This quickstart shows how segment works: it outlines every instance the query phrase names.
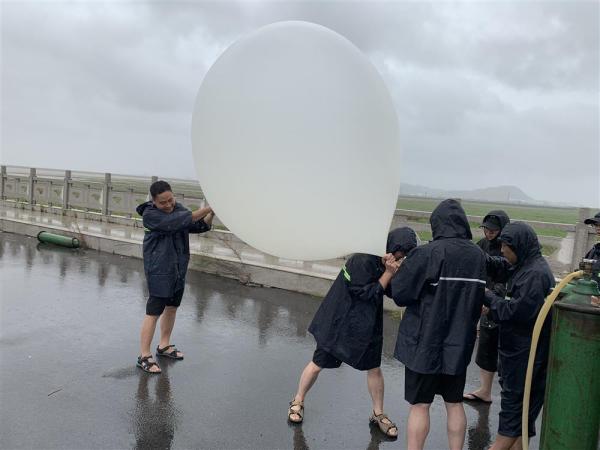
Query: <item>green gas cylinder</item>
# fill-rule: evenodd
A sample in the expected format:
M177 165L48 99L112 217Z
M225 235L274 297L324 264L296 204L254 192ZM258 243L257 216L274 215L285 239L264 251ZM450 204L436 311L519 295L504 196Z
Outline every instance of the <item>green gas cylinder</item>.
M72 237L64 236L44 231L38 233L37 237L40 242L48 243L71 248L79 248L80 244L79 239Z
M548 369L543 416L540 448L544 450L598 450L600 417L600 307L592 305L592 296L600 296L596 282L587 277L576 281L560 300L554 303Z

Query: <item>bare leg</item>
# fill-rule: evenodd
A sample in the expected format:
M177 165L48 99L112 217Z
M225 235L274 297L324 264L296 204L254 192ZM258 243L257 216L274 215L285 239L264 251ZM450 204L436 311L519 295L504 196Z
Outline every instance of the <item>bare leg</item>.
M381 415L384 411L383 407L384 401L384 378L380 368L369 369L367 373L367 381L368 389L372 399L373 409L373 413L376 415ZM388 432L388 436L397 436L398 432L397 428L391 428ZM391 421L384 419L383 423L391 423Z
M307 365L304 369L301 375L299 383L298 390L294 398L294 400L303 402L306 395L313 385L318 377L319 374L322 369L311 361ZM292 421L296 421L301 420L299 416L293 413L290 417ZM301 408L298 406L293 406L291 410L298 410Z
M140 337L141 345L140 353L142 357L152 355L150 348L159 316L145 315L142 324ZM151 372L160 372L160 368L156 366L152 366L150 369Z
M426 403L418 403L420 404L411 405L408 419L407 430L408 450L422 450L424 447L425 441L429 431L430 423L429 409L432 404Z
M522 437L518 437L514 443L511 447L511 450L523 450L522 441Z
M491 401L491 394L493 381L495 372L490 372L484 369L480 369L480 387L476 390L471 393L475 395L483 400L487 401Z
M500 434L498 434L495 441L490 449L491 450L511 450L515 444L519 445L518 449L522 448L520 443L521 441L521 437L516 438L504 436Z
M153 338L156 326L159 316L145 315L142 323L141 334L141 351L140 353L143 357L151 354L150 346Z
M164 311L161 316L160 323L160 331L161 331L159 347L164 348L170 344L170 340L172 331L174 327L176 316L177 311L177 307L171 306L166 306ZM183 356L183 352L178 352L177 355L179 356Z
M373 412L378 415L383 413L384 391L384 380L382 372L380 368L376 368L367 371L367 381L368 389L372 399L373 407Z
M450 450L459 450L463 448L466 430L466 417L463 405L462 403L445 403L447 414L447 425L448 441Z

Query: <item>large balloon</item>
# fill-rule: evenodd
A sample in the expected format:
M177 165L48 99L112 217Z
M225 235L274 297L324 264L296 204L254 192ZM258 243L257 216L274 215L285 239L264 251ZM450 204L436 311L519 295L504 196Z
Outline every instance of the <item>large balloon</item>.
M398 121L390 95L379 73L360 51L348 40L327 28L312 23L292 21L268 25L237 41L223 53L206 74L197 96L192 122L192 144L198 178L207 199L223 223L237 236L255 248L280 257L303 260L317 260L333 258L356 252L384 255L387 235L396 205L399 188L400 155Z

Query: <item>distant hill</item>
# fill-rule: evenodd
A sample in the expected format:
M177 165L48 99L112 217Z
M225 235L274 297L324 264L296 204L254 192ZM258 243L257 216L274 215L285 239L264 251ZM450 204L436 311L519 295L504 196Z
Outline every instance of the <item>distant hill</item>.
M515 186L500 186L469 190L462 190L458 191L437 189L429 188L424 186L407 184L401 183L400 191L400 195L405 196L413 196L439 198L458 198L468 200L475 200L492 202L533 204L542 203L530 197L519 188Z

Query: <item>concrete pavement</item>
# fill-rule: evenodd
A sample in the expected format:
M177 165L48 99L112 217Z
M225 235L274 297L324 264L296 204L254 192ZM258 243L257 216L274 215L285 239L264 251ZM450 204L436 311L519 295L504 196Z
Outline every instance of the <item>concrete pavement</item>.
M185 294L172 340L185 354L184 361L162 361L163 375L146 375L134 366L139 347L139 329L145 309L145 283L142 260L88 250L71 250L39 244L36 239L0 232L0 447L4 449L30 448L41 449L209 448L234 449L380 449L404 448L408 405L403 399L403 367L392 356L399 319L392 313L385 315L383 369L386 380L386 411L400 426L400 439L390 443L368 427L370 404L365 375L347 367L324 371L306 400L305 423L300 427L286 423L287 404L296 388L300 372L312 356L315 341L306 330L319 304L319 298L272 288L252 288L227 279L197 272L189 272ZM468 422L467 449L485 449L496 432L499 404L499 388L496 382L492 406L465 406ZM432 425L426 448L437 449L447 448L444 403L438 398L432 406ZM467 376L467 390L477 385L477 369L472 363ZM538 446L536 437L530 448Z

